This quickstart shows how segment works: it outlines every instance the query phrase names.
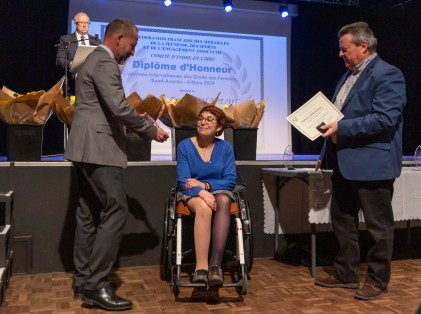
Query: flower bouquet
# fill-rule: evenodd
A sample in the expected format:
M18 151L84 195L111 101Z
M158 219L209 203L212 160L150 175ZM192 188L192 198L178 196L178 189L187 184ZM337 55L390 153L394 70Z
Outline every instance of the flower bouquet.
M66 98L64 98L62 90L57 96L54 111L59 119L61 121L68 127L70 127L73 119L73 113L75 101L76 100L75 96L69 96Z
M163 106L159 116L159 120L165 125L170 128L196 128L197 124L197 118L199 113L202 108L208 105L216 105L219 97L219 93L217 96L210 104L192 95L187 93L181 99L177 100L174 99L170 100L161 95Z
M176 151L179 142L186 138L194 136L197 132L197 123L198 115L202 108L208 105L216 105L219 97L219 93L217 96L210 104L192 95L187 93L181 99L177 100L174 99L170 100L161 95L163 106L158 119L165 125L171 129L172 156L172 160L176 160Z
M234 129L239 128L257 128L263 116L265 107L268 105L265 99L261 101L257 105L254 100L249 100L236 106L223 104L223 109L226 115L227 119L227 124Z
M162 100L156 97L149 93L144 100L135 92L131 93L126 99L129 104L140 114L146 114L154 120L158 120L157 119L162 109L163 105Z
M141 138L140 136L128 130L126 138L127 142L126 149L128 161L150 161L151 155L151 141L146 139ZM129 104L140 114L142 115L146 114L155 121L158 117L162 109L163 105L162 101L158 98L152 95L153 94L148 94L145 99L142 99L135 91L126 98L126 99Z
M52 114L55 103L55 97L60 90L64 79L64 77L46 92L44 91L36 91L25 94L20 94L11 90L4 86L0 92L0 117L7 125L22 124L44 124Z
M224 139L231 143L233 147L236 160L256 160L257 136L258 125L259 125L264 113L264 110L267 104L265 99L256 105L254 100L250 100L242 103L236 106L232 105L223 105L223 109L227 117L227 123L229 127L224 130Z
M56 96L60 90L64 80L64 77L47 91L37 91L24 94L19 94L4 86L0 92L0 118L7 126L7 154L8 160L19 161L32 161L41 159L43 127L51 115L55 106Z

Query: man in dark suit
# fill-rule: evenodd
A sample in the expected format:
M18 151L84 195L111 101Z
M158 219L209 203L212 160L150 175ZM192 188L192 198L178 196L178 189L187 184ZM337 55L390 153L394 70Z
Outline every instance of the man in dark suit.
M78 180L80 192L80 203L76 212L76 226L74 252L75 273L74 278L74 297L81 297L84 303L91 306L96 306L109 310L131 309L132 305L130 301L117 296L114 289L109 283L107 278L116 260L128 213L128 207L123 184L123 171L127 166L126 143L126 127L143 137L162 142L168 140L168 134L147 118L140 115L127 103L123 89L119 66L132 56L138 40L138 31L134 24L127 20L118 19L111 22L106 28L104 42L89 55L79 70L76 80L76 100L72 125L64 157L73 162Z
M61 36L60 39L60 44L58 47L56 58L56 65L64 70L66 66L68 70L71 68L76 52L78 45L90 45L97 46L101 44L101 40L94 36L88 34L90 22L89 16L82 12L78 12L80 13L75 14L74 19L76 30L74 33ZM75 81L74 77L74 73L68 73L68 94L74 94ZM66 61L66 54L67 56L67 64Z
M354 298L366 300L375 299L386 293L390 278L394 231L394 220L392 206L393 185L395 178L399 177L402 165L402 115L406 99L405 80L400 70L382 60L376 53L377 40L366 22L358 22L342 27L339 31L339 56L343 59L348 70L338 83L332 100L345 117L340 121L320 127L326 131L323 135L326 140L316 168L333 169L332 182L331 218L334 232L339 244L339 251L334 260L334 272L316 277L315 284L326 287L358 288ZM360 286L358 268L360 260L358 233L358 211L362 210L368 233L371 239L367 257L368 268L364 284Z

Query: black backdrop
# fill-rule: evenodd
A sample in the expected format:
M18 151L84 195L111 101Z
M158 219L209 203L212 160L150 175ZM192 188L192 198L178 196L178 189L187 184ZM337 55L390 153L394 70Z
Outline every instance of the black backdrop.
M420 54L421 42L419 35L421 31L421 1L411 1L406 6L393 9L371 10L364 8L352 8L344 6L314 3L299 2L299 16L292 19L291 66L291 106L293 111L320 90L330 98L337 81L345 70L342 60L338 58L338 47L337 30L345 24L361 20L368 21L379 40L378 53L385 60L399 67L404 73L407 83L407 105L404 112L404 155L412 155L417 145L421 144L421 110L418 106L421 102L420 81L417 76L421 71L421 63L418 59ZM58 43L59 37L67 32L68 0L42 0L36 1L14 0L0 0L0 86L5 85L13 90L23 93L38 90L47 90L59 80L62 74L55 66L56 49L53 44ZM45 125L44 134L43 155L59 154L63 152L63 124L53 115ZM311 142L293 129L292 134L293 150L295 154L319 154L322 140ZM0 122L0 155L4 155L6 150L5 125Z

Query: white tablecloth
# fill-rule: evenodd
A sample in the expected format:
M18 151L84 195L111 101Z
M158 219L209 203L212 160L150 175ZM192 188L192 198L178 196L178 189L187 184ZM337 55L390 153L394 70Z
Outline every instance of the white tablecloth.
M308 169L310 173L308 177L305 181L295 178L291 179L281 190L280 195L279 226L279 233L305 233L310 232L310 224L315 223L318 231L328 231L332 230L330 224L331 172L323 172L314 173L313 169ZM393 207L395 221L417 220L421 219L421 172L412 167L403 167L401 176L395 180L394 187L394 194L392 203ZM264 232L270 234L274 234L274 210L276 202L276 176L263 174ZM360 221L364 220L360 211ZM407 226L401 223L397 227ZM412 225L420 225L419 221Z

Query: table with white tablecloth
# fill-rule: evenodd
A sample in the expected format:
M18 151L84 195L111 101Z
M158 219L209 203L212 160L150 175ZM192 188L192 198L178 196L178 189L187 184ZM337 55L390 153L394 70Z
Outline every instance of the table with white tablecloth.
M278 234L287 233L311 233L312 269L312 275L315 275L315 261L316 257L315 236L316 224L318 231L331 231L330 216L331 186L331 171L316 171L311 168L299 168L291 170L283 168L262 168L263 185L264 233L275 233L275 258L278 254ZM403 222L409 226L409 221L421 219L421 195L420 191L421 183L421 171L414 167L404 167L400 177L396 179L394 185L393 206L394 218L395 222ZM360 222L365 221L360 211Z

